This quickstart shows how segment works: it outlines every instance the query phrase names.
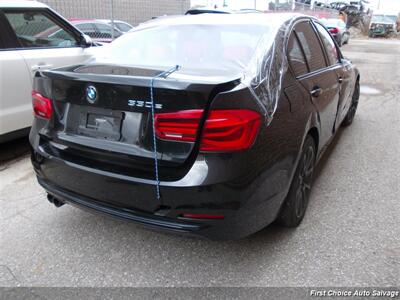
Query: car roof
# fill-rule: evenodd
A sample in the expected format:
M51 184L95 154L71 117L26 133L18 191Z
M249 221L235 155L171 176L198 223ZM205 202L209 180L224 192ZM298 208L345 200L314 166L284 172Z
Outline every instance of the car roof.
M164 18L160 18L154 19L148 22L142 23L139 27L170 25L251 25L280 26L287 22L287 21L302 17L308 18L312 18L312 17L300 14L286 13L257 13L235 14L209 14L188 15Z
M103 21L95 19L75 19L71 18L73 19L68 19L68 20L70 23L78 25L79 24L103 24L109 26L110 26L109 24Z
M95 19L98 21L110 23L113 21L110 19ZM113 22L115 23L115 22L128 24L127 22L115 19L114 20Z
M48 6L47 5L40 2L34 1L20 1L18 0L16 1L0 0L0 8L48 8Z
M194 8L190 8L185 14L197 14L208 13L227 14L233 13L233 11L229 9L223 8L220 9L211 7L192 7Z

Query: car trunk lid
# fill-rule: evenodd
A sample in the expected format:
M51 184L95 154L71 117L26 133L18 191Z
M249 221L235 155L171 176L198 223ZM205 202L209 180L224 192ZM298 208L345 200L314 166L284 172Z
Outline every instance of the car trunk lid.
M89 65L43 72L42 76L47 79L55 111L54 121L47 127L48 150L70 161L80 164L135 177L154 179L154 156L150 90L150 80L163 71L110 65ZM195 71L180 72L168 78L154 80L154 96L156 112L166 112L195 109L207 109L210 102L216 93L233 88L238 82L239 75L227 77L218 72L206 77ZM157 139L157 156L159 164L161 180L177 180L184 176L193 162L196 154L196 143L167 141ZM36 86L40 86L40 77L36 82ZM90 93L96 93L91 100Z

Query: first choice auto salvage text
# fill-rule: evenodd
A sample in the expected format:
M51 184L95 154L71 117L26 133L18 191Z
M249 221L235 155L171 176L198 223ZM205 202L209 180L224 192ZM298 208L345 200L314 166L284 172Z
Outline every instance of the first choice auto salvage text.
M346 290L342 290L340 289L336 290L332 289L326 290L316 290L312 289L311 291L310 289L310 296L317 297L384 297L395 298L399 297L400 293L400 291L398 290L379 290L375 289L371 290L366 289L364 290L357 289L351 290L352 289Z

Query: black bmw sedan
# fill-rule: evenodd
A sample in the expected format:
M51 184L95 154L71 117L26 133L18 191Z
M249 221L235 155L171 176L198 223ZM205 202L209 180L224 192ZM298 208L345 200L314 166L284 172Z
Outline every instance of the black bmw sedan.
M32 161L39 183L48 193L48 200L57 206L67 203L158 229L203 236L214 239L231 239L244 237L258 231L274 221L291 228L299 225L305 214L310 193L315 165L341 125L352 124L359 98L359 74L356 68L344 58L328 31L315 19L300 15L276 14L211 15L210 14L160 19L143 24L103 49L96 58L86 64L39 72L35 75L32 95L35 118L30 135Z

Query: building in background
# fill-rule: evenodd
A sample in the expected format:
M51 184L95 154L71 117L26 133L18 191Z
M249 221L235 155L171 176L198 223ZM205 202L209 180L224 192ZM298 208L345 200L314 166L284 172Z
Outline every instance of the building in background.
M185 13L190 7L190 0L105 0L70 0L66 1L54 0L38 0L48 5L67 18L94 19L111 19L113 14L114 19L122 20L135 25L148 20L154 17L165 15L173 15Z

